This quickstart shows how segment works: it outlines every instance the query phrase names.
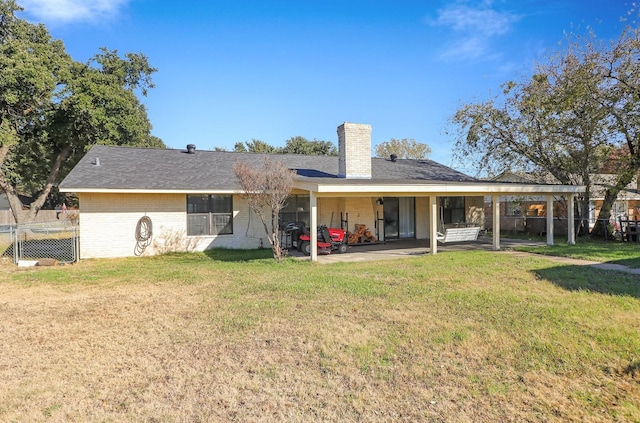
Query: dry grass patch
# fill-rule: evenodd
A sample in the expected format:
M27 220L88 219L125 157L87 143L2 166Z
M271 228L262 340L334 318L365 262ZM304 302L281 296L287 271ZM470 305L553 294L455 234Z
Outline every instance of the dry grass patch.
M563 287L563 268L542 258L529 259L483 252L465 252L380 263L357 263L316 266L292 260L277 264L254 255L241 262L218 251L210 257L198 254L119 260L91 261L58 268L9 269L0 275L0 420L9 421L485 421L640 421L640 297L633 287L638 281L627 275L583 269L570 270L578 279ZM616 286L616 294L578 288L579 280Z

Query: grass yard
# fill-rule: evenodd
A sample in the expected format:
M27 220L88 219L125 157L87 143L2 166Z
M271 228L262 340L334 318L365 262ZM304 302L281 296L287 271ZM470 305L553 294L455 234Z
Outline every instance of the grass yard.
M541 256L525 257L481 251L451 252L392 261L317 265L291 259L277 265L269 257L270 251L246 252L214 251L208 254L186 254L116 260L84 261L73 266L32 268L5 267L0 275L0 421L179 422L198 421L491 422L640 422L640 282L637 276L554 263Z
M518 247L518 250L525 251L549 255L569 257L577 259L590 260L624 265L633 268L640 268L640 243L630 242L607 241L591 240L583 240L579 239L575 245L569 245L565 242L557 242L552 246L528 247L526 246Z

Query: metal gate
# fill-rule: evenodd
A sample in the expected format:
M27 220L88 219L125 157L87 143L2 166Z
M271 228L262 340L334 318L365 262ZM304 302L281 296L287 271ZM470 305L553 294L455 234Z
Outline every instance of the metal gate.
M79 226L74 222L66 219L58 221L18 225L15 231L13 246L13 257L16 264L22 261L37 261L43 259L52 259L62 263L70 263L77 262L79 258Z

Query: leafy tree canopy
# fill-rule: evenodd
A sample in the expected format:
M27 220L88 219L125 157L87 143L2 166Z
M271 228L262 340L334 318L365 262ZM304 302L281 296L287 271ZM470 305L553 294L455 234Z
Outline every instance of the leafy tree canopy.
M338 154L337 149L333 143L329 141L309 140L301 136L295 136L287 140L284 147L274 147L263 141L255 139L244 142L237 142L234 147L234 151L239 152L265 153L268 154L293 154L316 155L323 155L334 156Z
M44 25L35 25L16 17L16 12L22 10L14 0L0 0L0 189L7 194L14 216L19 223L33 219L45 202L50 192L93 144L128 145L151 147L165 147L160 139L150 134L151 126L144 107L137 98L136 93L147 94L147 90L153 87L151 76L155 71L143 54L128 53L122 59L116 50L103 49L87 63L76 62L67 54L62 41L53 39ZM34 199L29 210L25 212L18 194L24 194Z
M330 141L308 140L301 136L296 136L287 140L285 145L281 152L285 154L321 155L326 156L336 156L338 153L336 146Z
M383 142L375 146L375 157L389 158L393 153L397 158L406 159L426 159L432 151L430 147L426 144L417 142L413 139L400 139L400 140L392 138L391 140Z
M640 168L640 29L627 27L618 39L607 43L598 40L593 32L584 37L572 36L564 49L537 66L531 77L521 82L511 81L504 83L502 95L483 102L466 104L459 108L451 120L458 128L455 153L460 162L469 163L490 174L496 174L506 170L533 172L537 171L552 175L560 183L586 185L587 191L581 199L579 214L585 218L589 211L590 187L594 184L592 178L603 170L615 153L615 181L605 190L605 201L598 217L608 219L611 206L620 191L629 184Z
M256 139L252 139L251 141L241 142L237 142L234 147L234 151L239 152L264 153L268 154L277 152L276 148L263 141Z

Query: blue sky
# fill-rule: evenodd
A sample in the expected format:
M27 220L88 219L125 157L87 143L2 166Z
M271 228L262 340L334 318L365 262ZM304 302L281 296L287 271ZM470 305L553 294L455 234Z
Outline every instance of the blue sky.
M394 138L411 138L432 146L432 159L450 166L454 138L446 133L449 118L461 104L485 99L499 92L501 83L528 75L536 61L557 50L566 33L592 27L601 38L616 38L624 25L620 19L636 6L625 0L540 1L536 0L490 1L362 1L306 0L291 1L199 0L184 2L160 0L17 0L26 9L22 16L33 22L44 22L55 38L62 39L73 58L83 62L98 52L98 47L144 53L159 71L153 76L156 86L142 102L146 105L154 133L170 148L183 148L191 142L199 149L232 148L235 143L255 138L280 147L292 136L337 142L336 127L345 121L372 124L372 145Z

